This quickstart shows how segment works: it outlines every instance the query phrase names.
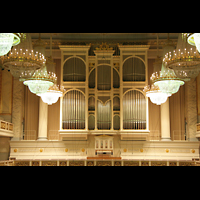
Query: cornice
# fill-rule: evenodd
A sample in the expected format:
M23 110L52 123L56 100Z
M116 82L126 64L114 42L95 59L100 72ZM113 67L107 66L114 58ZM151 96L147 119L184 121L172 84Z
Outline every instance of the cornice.
M120 45L150 45L149 49L153 49L157 48L157 40L151 39L149 40L139 40L135 41L127 40L116 40L118 41L111 40L106 41L109 46L114 47ZM59 49L59 46L62 45L75 45L86 46L90 45L94 47L95 48L102 44L102 41L98 40L94 41L81 41L75 40L71 41L67 40L53 40L52 43L52 48L55 49ZM41 39L43 40L45 45L46 45L46 49L49 49L50 47L50 40L48 39ZM163 48L164 45L166 41L166 39L159 39L159 48ZM177 44L177 39L171 39L176 47ZM35 42L36 44L37 39L32 39L32 43L34 47Z

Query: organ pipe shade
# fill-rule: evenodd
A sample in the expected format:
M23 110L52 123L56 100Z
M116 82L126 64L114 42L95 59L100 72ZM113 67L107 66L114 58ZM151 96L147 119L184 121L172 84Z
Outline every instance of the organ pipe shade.
M146 129L146 100L144 95L140 92L135 90L131 90L124 95L123 100L123 128L126 129Z
M63 129L84 129L85 127L85 97L81 92L76 90L72 90L72 91L67 92L63 98L62 113L62 121Z
M145 81L145 65L143 61L138 58L134 57L130 58L129 58L124 62L123 67L123 81Z
M105 104L105 105L100 101L98 99L97 104L97 128L100 129L105 129L107 130L111 128L111 100L107 101Z
M79 58L74 57L69 59L65 62L63 69L63 81L85 81L86 77L86 67L84 62Z

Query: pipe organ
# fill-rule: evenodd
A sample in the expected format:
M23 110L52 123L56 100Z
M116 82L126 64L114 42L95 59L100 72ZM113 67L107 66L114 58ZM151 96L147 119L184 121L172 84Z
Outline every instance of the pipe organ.
M117 131L122 133L128 130L131 135L131 130L140 132L140 130L147 131L148 133L148 102L142 91L142 90L147 83L147 51L148 47L144 46L133 47L127 46L119 46L120 51L120 55L113 56L115 51L107 45L103 44L95 50L93 56L88 56L88 52L91 46L60 46L62 54L61 65L61 76L63 76L61 83L66 88L66 93L61 99L61 107L60 105L61 119L60 128L62 132L72 130L81 130L87 133L90 131L97 134L102 131L113 134Z

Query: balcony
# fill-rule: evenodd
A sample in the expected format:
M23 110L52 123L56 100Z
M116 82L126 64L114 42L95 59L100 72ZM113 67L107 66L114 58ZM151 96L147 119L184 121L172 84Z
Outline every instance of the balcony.
M13 133L14 129L14 124L12 124L12 123L1 120L0 121L0 136L9 137L13 137L14 135L14 131Z

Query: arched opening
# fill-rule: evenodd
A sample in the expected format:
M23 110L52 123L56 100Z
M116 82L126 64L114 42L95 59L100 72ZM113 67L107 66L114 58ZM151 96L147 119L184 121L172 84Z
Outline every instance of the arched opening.
M120 109L120 100L118 96L115 96L113 99L113 111L119 111Z
M73 57L69 58L64 64L63 69L63 81L85 81L86 79L86 67L84 61L77 57Z
M81 92L77 90L71 90L64 95L62 103L62 125L63 129L84 129L85 127L85 97L82 92Z
M110 90L111 88L111 67L108 65L99 65L97 69L97 89L100 90Z
M88 129L90 130L94 130L95 128L95 116L93 115L89 115L88 120Z
M142 129L146 129L146 100L144 95L140 91L136 90L133 90L126 92L123 98L123 129L137 129L135 130Z
M119 88L120 86L120 78L118 73L115 69L114 67L113 69L113 88Z
M92 96L90 98L89 96L88 103L88 110L90 111L94 111L95 109L95 98L96 97Z
M95 88L95 70L97 69L93 69L90 74L89 77L89 88Z
M97 127L99 130L106 129L104 130L109 130L111 127L111 100L108 100L105 104L105 106L99 99L97 102Z
M120 116L118 115L114 115L113 120L113 129L115 130L119 130L120 128Z
M140 59L136 57L132 57L128 58L124 63L123 66L123 81L145 81L145 66L144 62Z

